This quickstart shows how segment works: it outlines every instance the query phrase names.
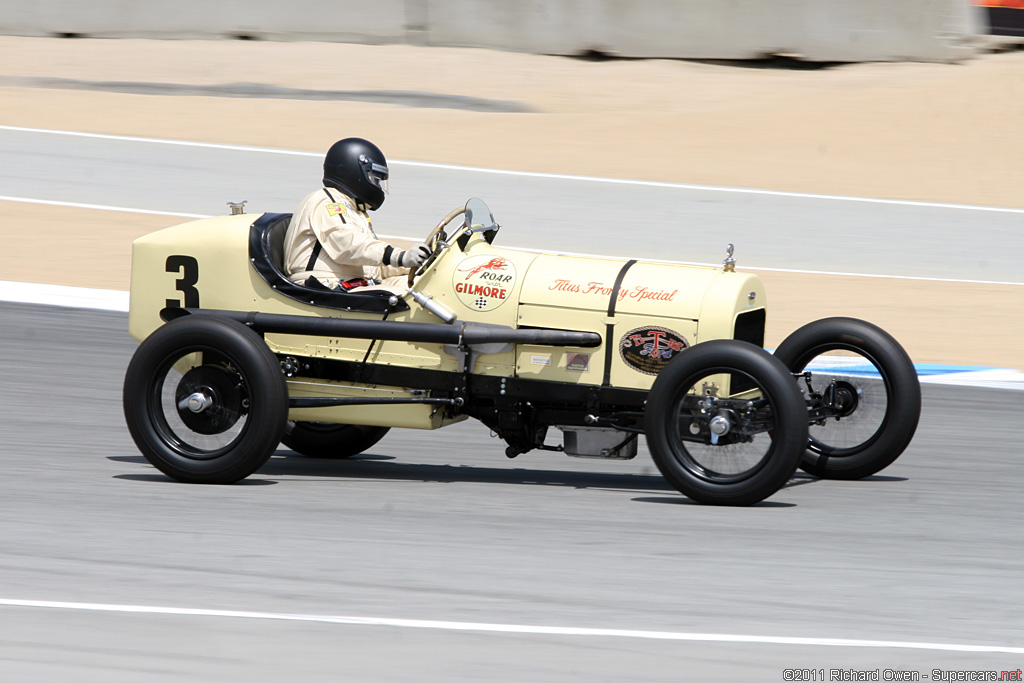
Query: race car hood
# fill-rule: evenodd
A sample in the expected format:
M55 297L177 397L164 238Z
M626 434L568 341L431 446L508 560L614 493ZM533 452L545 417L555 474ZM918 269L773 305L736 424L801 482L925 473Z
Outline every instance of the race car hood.
M642 316L699 319L704 293L722 270L717 268L686 267L670 264L631 262L624 260L544 254L533 260L521 289L520 300L521 304L541 304L573 309L608 310L614 295L614 311L619 314L633 314Z

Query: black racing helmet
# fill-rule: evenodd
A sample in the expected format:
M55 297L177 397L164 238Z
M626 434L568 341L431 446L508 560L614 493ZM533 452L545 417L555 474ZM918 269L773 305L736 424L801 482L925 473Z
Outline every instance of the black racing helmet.
M323 185L338 189L349 195L358 203L364 204L371 210L376 210L382 205L386 196L389 173L386 160L380 149L369 141L359 138L346 138L333 144L325 155Z

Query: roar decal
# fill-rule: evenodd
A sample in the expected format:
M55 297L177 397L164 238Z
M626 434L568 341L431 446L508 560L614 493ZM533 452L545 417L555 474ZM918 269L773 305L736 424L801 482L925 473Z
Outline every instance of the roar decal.
M625 363L639 372L650 375L657 375L674 356L689 346L688 341L681 335L667 328L652 326L633 329L623 335L619 343L620 355Z
M475 256L464 259L453 274L453 287L457 297L463 304L472 309L482 311L494 310L510 297L517 276L514 266L506 259L501 257Z

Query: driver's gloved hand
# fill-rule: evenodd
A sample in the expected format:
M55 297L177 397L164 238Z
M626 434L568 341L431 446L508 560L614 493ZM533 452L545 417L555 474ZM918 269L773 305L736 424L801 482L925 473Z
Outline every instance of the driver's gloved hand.
M431 249L425 244L419 244L406 251L401 252L397 260L399 265L406 268L417 268L421 266L431 254Z

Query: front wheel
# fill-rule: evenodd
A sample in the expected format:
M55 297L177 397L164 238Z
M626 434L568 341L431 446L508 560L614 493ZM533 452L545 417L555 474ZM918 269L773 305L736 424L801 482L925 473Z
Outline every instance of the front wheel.
M799 380L807 386L811 423L808 444L800 468L823 478L851 480L870 476L890 465L908 446L916 430L921 410L920 384L911 359L895 339L875 325L853 318L827 318L810 323L795 331L780 344L774 355L793 373L809 373L809 378Z
M287 387L278 361L260 337L240 323L225 319L186 316L161 326L140 344L127 369L123 391L123 409L131 437L148 461L168 476L183 482L225 484L245 478L264 464L280 441L287 417L288 405Z
M380 441L388 433L389 428L383 427L313 422L289 422L281 441L288 448L307 457L337 459L348 458L366 451Z
M666 480L684 494L697 502L722 505L752 505L777 492L795 472L807 442L806 408L799 389L782 363L756 346L741 341L720 340L701 343L685 350L664 368L654 382L645 407L645 432L653 459Z

